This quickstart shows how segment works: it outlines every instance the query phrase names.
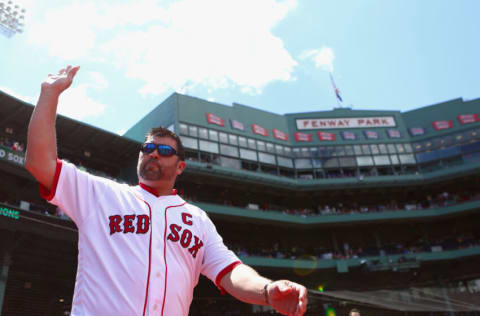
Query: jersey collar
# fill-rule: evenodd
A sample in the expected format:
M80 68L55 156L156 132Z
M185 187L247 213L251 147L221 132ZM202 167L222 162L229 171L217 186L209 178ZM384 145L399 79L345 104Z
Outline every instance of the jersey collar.
M160 196L157 190L143 183L139 182L139 186L143 189L150 193L156 197L160 197ZM177 191L176 189L172 189L172 191L170 195L177 195Z

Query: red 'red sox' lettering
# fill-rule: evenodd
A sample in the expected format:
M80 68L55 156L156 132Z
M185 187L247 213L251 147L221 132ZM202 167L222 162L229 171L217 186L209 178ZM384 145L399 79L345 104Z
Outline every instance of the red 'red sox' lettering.
M176 224L172 224L169 226L170 232L167 237L168 240L174 242L180 242L180 244L183 248L187 249L194 259L198 252L203 246L203 242L200 238L196 236L188 229ZM192 226L192 221L186 219L193 217L187 213L182 213L182 221L186 224Z
M116 215L109 216L109 221L110 235L121 232L125 233L129 233L144 234L148 232L150 227L150 218L146 215L138 215L131 214L122 216ZM134 221L136 217L136 225Z

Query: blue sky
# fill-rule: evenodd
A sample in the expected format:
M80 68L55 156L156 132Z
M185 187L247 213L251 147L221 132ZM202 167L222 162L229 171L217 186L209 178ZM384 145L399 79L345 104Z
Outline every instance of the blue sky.
M330 110L338 105L327 72L332 71L346 106L359 109L394 110L404 111L457 98L475 99L480 97L480 18L480 0L333 0L224 0L134 1L56 0L48 1L18 0L13 2L27 9L25 31L10 38L0 35L0 89L33 104L38 97L41 82L45 76L69 64L82 66L74 83L61 99L58 112L120 135L175 91L228 105L235 102L282 114L287 113Z

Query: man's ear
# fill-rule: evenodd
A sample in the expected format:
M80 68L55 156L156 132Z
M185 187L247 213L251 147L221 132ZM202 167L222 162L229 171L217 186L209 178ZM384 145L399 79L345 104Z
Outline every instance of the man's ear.
M176 172L177 176L181 175L186 167L186 162L184 161L179 161L177 164L177 170Z

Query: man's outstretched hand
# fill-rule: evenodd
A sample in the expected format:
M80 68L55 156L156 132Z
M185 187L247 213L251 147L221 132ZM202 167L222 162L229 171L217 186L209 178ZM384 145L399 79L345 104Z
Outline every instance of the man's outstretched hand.
M305 287L299 284L285 280L280 280L271 283L267 287L268 300L271 306L278 312L284 315L291 316L302 316L306 312L308 300L307 297L307 291Z
M73 67L69 65L65 68L61 69L58 73L54 75L50 74L48 76L44 81L41 86L42 90L42 93L50 93L54 94L58 96L72 84L73 79L80 67L79 66Z

